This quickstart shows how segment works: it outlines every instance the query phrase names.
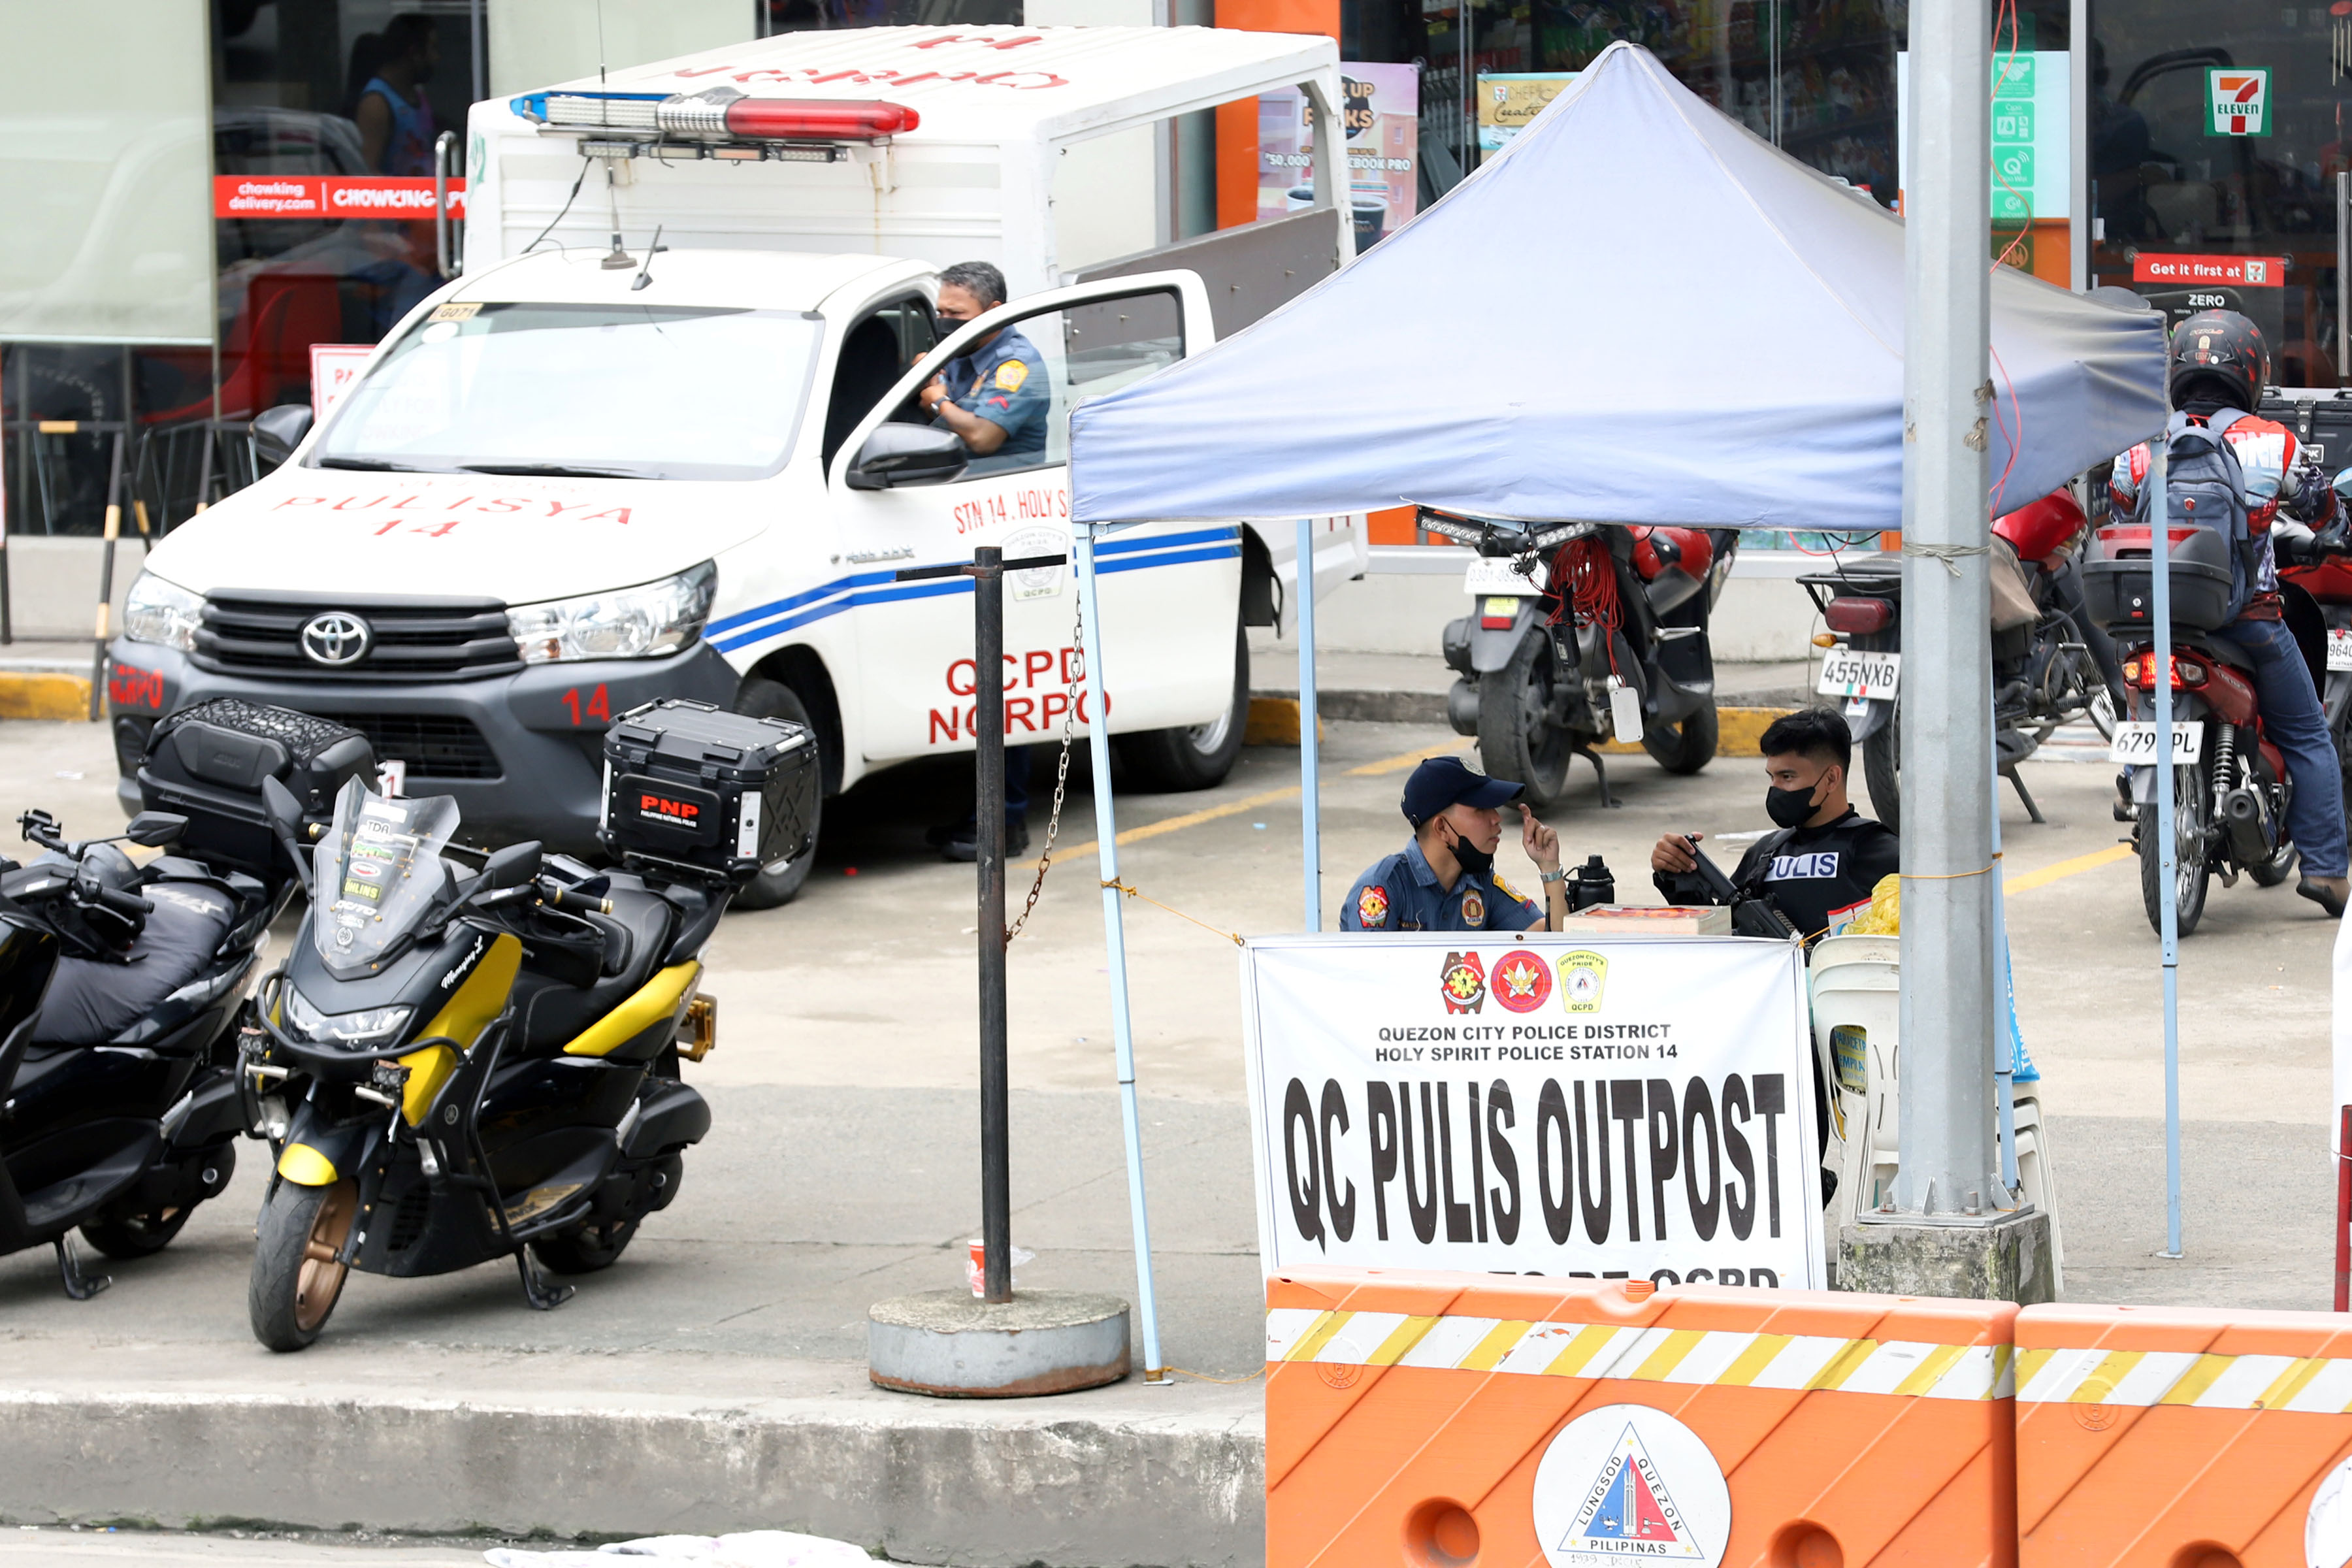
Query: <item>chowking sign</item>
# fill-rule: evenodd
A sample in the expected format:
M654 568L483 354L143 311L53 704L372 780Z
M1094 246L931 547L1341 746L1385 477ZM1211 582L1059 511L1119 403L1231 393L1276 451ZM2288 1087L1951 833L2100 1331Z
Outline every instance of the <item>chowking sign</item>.
M1737 937L1480 939L1476 932L1267 937L1244 947L1242 976L1262 1263L1268 1273L1307 1265L1461 1270L1774 1288L1826 1287L1802 953L1787 943Z

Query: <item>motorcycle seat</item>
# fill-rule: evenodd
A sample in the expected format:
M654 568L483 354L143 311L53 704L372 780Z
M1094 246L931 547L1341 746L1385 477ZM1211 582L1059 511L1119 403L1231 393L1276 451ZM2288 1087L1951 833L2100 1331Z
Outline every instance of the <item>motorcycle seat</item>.
M517 1007L521 1020L520 1039L526 1052L557 1051L640 988L654 975L676 930L677 910L669 901L617 876L607 896L610 906L607 948L602 970L589 984L572 984L555 977L523 973L517 981Z
M2252 675L2256 668L2253 659L2246 650L2225 637L2216 636L2199 645L2213 658Z
M236 900L225 890L202 883L170 882L148 885L141 890L154 905L129 954L129 962L121 964L68 955L60 957L44 998L32 1039L36 1045L89 1046L105 1044L142 1020L169 995L193 981L209 966L236 919Z

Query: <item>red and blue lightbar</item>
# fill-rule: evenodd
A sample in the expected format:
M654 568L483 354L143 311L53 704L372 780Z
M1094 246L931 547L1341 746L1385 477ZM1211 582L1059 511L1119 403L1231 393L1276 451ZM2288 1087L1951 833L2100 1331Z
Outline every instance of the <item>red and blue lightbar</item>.
M879 100L791 99L757 98L722 86L695 95L554 90L528 94L509 100L516 115L555 130L651 134L697 141L806 142L874 142L917 129L920 117L913 108Z

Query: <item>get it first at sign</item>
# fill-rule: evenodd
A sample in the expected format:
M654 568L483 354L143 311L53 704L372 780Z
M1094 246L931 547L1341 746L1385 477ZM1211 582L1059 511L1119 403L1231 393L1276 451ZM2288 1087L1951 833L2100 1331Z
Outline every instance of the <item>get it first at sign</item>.
M1416 932L1275 937L1245 944L1242 977L1262 1266L1270 1274L1310 1265L1451 1270L1783 1288L1826 1288L1804 958L1792 944L1740 937L1591 937Z
M2211 119L2207 134L2214 136L2270 136L2270 73L2267 68L2225 68L2205 71Z

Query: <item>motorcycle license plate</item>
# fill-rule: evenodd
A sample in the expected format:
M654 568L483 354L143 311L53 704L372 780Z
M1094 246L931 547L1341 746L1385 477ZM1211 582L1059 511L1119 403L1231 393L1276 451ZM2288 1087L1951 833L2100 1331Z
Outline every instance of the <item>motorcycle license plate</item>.
M2111 742L2110 761L2126 764L2155 763L2158 760L2157 726L2151 721L2118 721ZM2204 724L2200 721L2176 721L2173 725L2173 763L2190 764L2200 760Z
M1547 569L1541 562L1534 563L1531 575L1522 575L1513 569L1510 558L1481 556L1472 562L1466 569L1464 586L1468 595L1513 596L1540 594L1547 584Z
M1902 655L1894 652L1861 651L1843 644L1825 652L1816 689L1819 694L1843 697L1851 700L1893 700L1897 695Z
M2331 628L2327 633L2326 668L2330 671L2352 670L2352 628Z

